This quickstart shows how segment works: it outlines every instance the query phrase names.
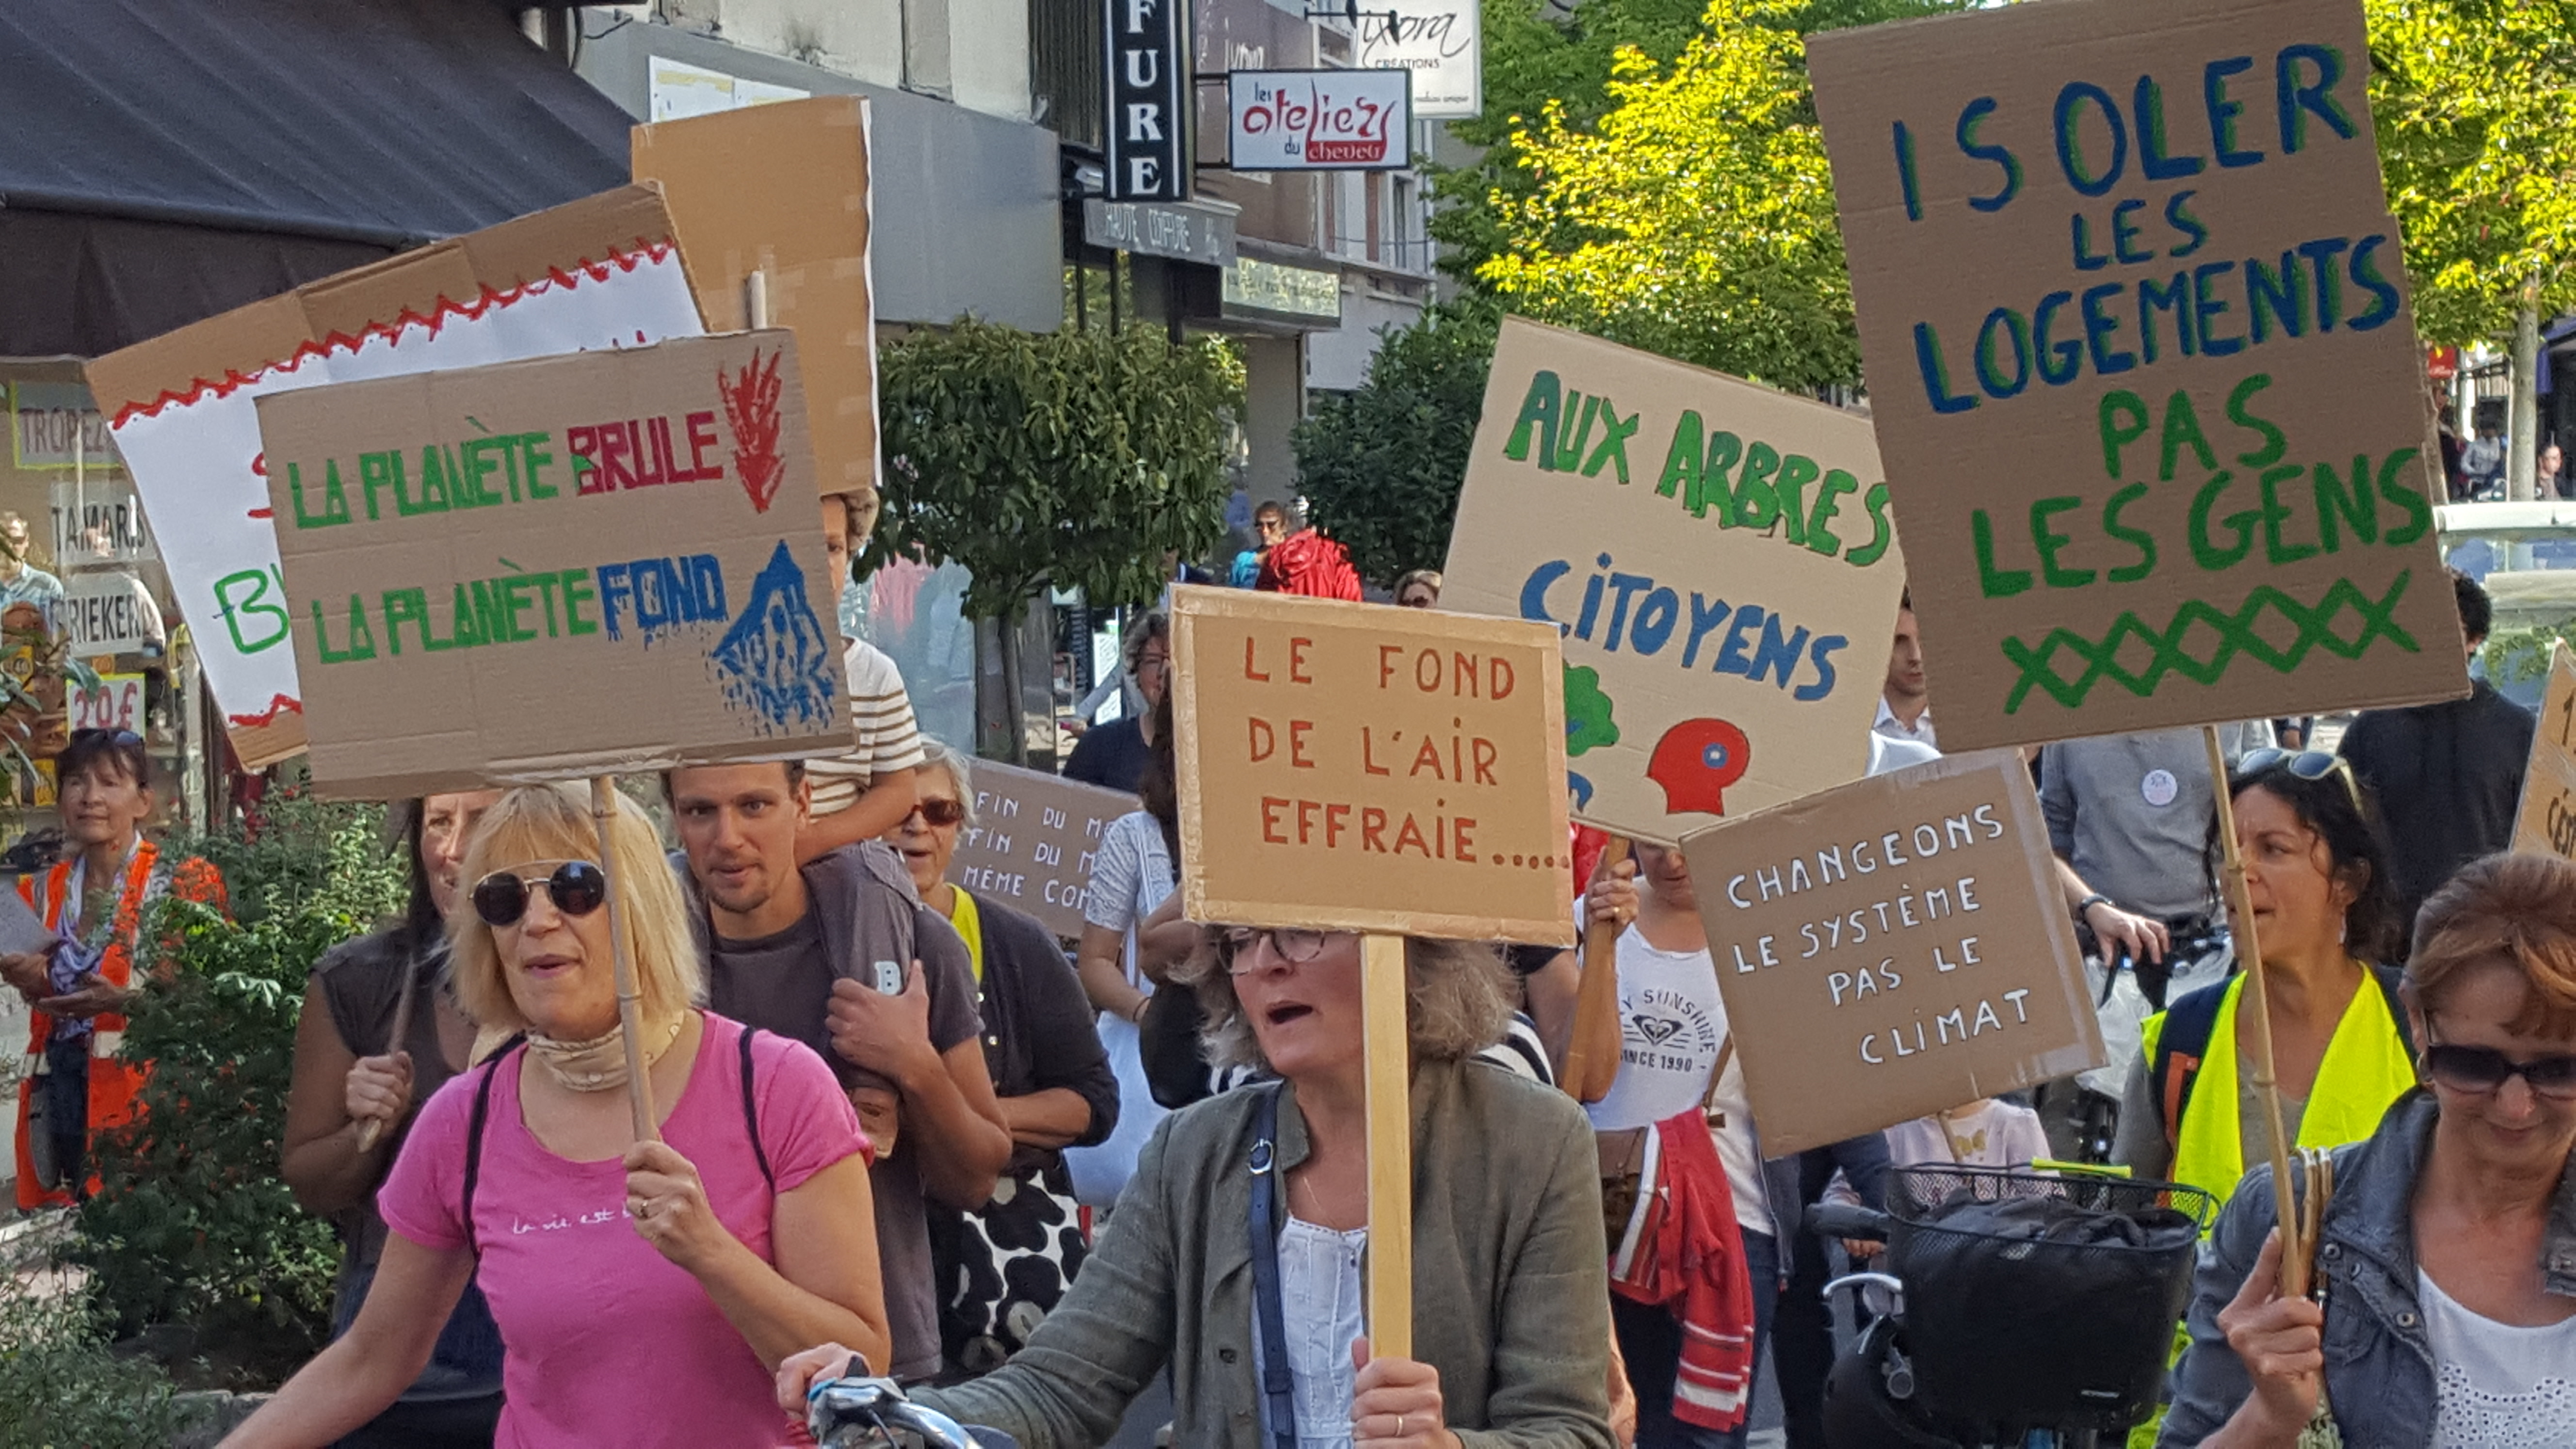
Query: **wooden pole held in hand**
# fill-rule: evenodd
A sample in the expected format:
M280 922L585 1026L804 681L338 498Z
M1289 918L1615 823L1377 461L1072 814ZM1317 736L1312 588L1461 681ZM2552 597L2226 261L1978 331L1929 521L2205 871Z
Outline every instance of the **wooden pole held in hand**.
M2268 995L2240 842L2233 817L2229 775L2217 725L2203 729L2215 797L2216 821L2222 853L2222 881L2237 961L2245 974L2239 1017L2253 1025L2253 1058L2247 1078L2255 1090L2269 1138L2269 1155L2283 1252L2281 1274L2284 1296L2305 1297L2310 1263L2304 1244L2277 1077ZM2215 1110L2233 1110L2232 1104L2214 1104Z
M389 1057L403 1051L415 1005L418 962L406 957L404 977L401 981L386 1052ZM382 1119L371 1119L362 1125L358 1139L359 1153L371 1152L390 1125Z
M1404 937L1373 932L1363 937L1363 1016L1368 1169L1367 1326L1373 1358L1412 1358L1412 1211L1408 985Z
M592 811L599 843L600 866L606 887L605 899L613 950L614 982L628 1076L627 1085L634 1141L658 1141L658 1118L653 1099L648 1062L643 1055L639 989L628 930L621 906L621 887L610 861L609 834L615 807L615 786L612 777L603 775L591 780Z
M1589 920L1587 907L1583 928L1580 982L1563 1074L1563 1088L1579 1102L1595 1103L1607 1095L1618 1068L1620 1051L1616 943L1622 928ZM1611 836L1596 867L1594 879L1599 880L1630 855L1630 843L1625 837Z

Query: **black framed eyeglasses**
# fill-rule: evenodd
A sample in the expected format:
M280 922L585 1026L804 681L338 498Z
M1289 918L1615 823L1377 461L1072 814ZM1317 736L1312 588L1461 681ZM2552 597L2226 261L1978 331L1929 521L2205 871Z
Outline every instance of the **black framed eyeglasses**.
M477 915L486 925L496 929L517 925L526 913L531 885L545 890L554 909L564 916L581 917L593 913L606 901L607 877L598 864L585 861L558 862L550 876L531 881L510 870L484 876L473 888L470 896Z
M2338 777L2357 812L2363 812L2363 804L2357 781L2347 760L2338 755L2321 751L2292 751L2276 747L2265 747L2246 753L2239 762L2237 770L2240 777L2248 777L2278 768L2298 779L2314 782L2331 775Z
M2431 1041L2421 1050L2424 1074L2440 1086L2466 1094L2490 1094L2500 1091L2509 1080L2519 1075L2535 1095L2558 1100L2576 1100L2576 1056L2558 1055L2518 1061L2493 1048Z
M1229 949L1228 974L1241 975L1253 969L1250 957L1253 945L1265 936L1269 939L1272 949L1280 958L1293 964L1309 963L1319 957L1333 933L1295 928L1264 929L1237 927L1224 932Z

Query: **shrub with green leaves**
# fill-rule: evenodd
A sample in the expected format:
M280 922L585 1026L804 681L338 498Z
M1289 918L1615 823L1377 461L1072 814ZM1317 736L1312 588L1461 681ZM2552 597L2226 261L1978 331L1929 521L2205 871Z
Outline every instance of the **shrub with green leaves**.
M166 1449L181 1424L170 1381L156 1366L115 1355L85 1296L75 1291L50 1296L28 1291L0 1266L0 1449Z
M1345 546L1363 577L1386 587L1408 569L1443 566L1498 333L1501 308L1470 297L1432 308L1410 328L1386 330L1361 388L1345 394L1320 394L1294 436L1302 491L1318 528Z

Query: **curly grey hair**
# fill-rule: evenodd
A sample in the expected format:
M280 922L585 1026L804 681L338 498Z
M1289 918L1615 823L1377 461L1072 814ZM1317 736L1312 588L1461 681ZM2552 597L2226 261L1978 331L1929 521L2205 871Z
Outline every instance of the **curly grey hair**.
M947 771L964 812L962 826L970 830L979 824L970 759L953 747L924 733L919 738L923 756L916 772L937 769Z
M1459 1061L1501 1041L1513 1010L1511 978L1497 948L1489 944L1406 937L1410 1050L1415 1061ZM1270 1070L1234 988L1230 967L1234 951L1222 927L1208 927L1190 960L1174 970L1173 977L1195 988L1202 1013L1202 1036L1211 1064L1221 1069L1243 1066Z

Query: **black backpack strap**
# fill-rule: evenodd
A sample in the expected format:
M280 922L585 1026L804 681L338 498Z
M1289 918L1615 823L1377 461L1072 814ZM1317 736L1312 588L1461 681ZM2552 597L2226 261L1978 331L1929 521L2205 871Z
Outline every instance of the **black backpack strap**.
M775 1175L763 1143L756 1105L753 1042L757 1029L743 1023L738 1030L739 1075L743 1116L750 1144L764 1181L774 1196L776 1189Z
M523 1034L512 1038L486 1062L476 1083L469 1116L468 1135L461 1194L461 1215L468 1248L479 1257L479 1241L474 1224L474 1207L478 1188L485 1133L488 1121L493 1080L502 1062L525 1044Z
M2178 1150L2180 1126L2227 991L2233 979L2185 995L2166 1010L2149 1074L2152 1098L2163 1115L2164 1134L2169 1148Z
M1278 1211L1273 1199L1287 1196L1276 1170L1276 1127L1281 1086L1274 1084L1257 1089L1253 1145L1249 1156L1250 1192L1248 1227L1256 1300L1256 1318L1261 1337L1260 1385L1271 1440L1276 1449L1294 1449L1299 1439L1293 1376L1285 1326L1278 1257Z
M2404 978L2402 968L2372 962L2367 969L2383 996L2399 1039L2410 1062L2417 1056L2418 1050L2412 1034L2409 1016L2400 993Z

